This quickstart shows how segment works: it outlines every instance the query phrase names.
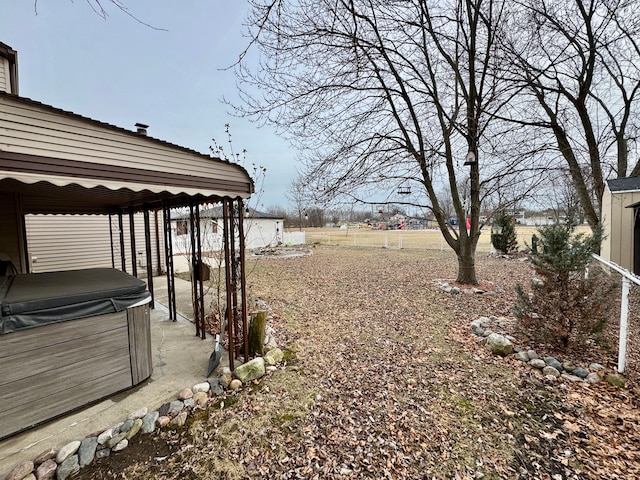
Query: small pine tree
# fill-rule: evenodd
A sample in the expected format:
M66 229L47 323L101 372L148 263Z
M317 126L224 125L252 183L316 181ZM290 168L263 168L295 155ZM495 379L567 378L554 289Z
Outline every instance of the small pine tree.
M492 233L491 238L492 244L495 249L506 254L507 254L517 249L517 239L515 225L515 219L513 215L510 215L503 210L500 210L497 214L494 221L494 227L501 227L501 233Z
M558 221L551 225L539 228L539 233L541 248L529 258L540 279L534 279L531 284L532 293L526 293L520 284L516 286L518 297L514 312L522 327L536 340L566 348L572 338L584 339L584 335L598 332L603 329L610 305L609 294L616 285L598 268L592 268L587 276L587 269L593 260L591 254L598 251L602 240L601 229L596 229L590 236L583 234L573 235L576 226L570 214L565 222ZM584 334L576 338L576 333Z

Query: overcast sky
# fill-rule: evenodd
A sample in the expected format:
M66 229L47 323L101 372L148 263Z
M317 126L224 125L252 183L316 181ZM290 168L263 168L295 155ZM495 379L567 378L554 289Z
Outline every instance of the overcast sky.
M254 162L267 168L262 196L254 206L260 209L278 205L285 206L287 185L296 176L295 152L267 126L261 128L245 119L233 117L221 98L238 99L234 72L222 70L235 61L248 41L241 35L248 6L246 0L122 0L132 14L144 22L167 31L156 30L142 25L113 7L108 0L101 0L110 16L105 20L95 14L85 0L32 0L0 0L0 41L18 51L19 83L20 95L47 104L134 131L136 121L150 125L149 135L208 154L213 137L229 151L224 125L230 123L234 150L248 149L246 167L250 171Z

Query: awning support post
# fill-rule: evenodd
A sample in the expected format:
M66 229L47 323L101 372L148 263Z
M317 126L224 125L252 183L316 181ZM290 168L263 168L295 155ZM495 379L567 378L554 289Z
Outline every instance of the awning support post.
M175 322L177 319L177 312L175 292L174 268L173 261L172 239L171 222L171 215L169 203L165 200L163 203L163 212L165 243L165 255L166 273L168 297L168 302L169 318Z
M132 270L132 276L137 277L137 264L136 251L135 230L134 211L131 206L129 209L129 219L130 241L131 252Z
M152 263L151 240L150 222L149 213L149 206L145 204L143 212L145 236L146 261L147 277L147 283L148 289L151 294L151 306L152 310L155 306L155 300L153 282L153 267Z

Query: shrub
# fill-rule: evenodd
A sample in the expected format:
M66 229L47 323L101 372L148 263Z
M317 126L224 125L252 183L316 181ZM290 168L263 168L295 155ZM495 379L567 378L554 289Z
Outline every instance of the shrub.
M517 239L515 227L515 219L513 215L509 215L504 211L499 211L494 220L492 230L501 229L500 233L492 233L491 238L492 244L495 249L504 253L507 254L517 249Z
M529 258L539 278L531 281L531 293L525 292L521 285L517 285L516 290L518 296L514 312L522 327L535 340L563 348L567 348L571 339L579 346L591 334L600 332L604 327L611 305L609 292L616 286L598 265L593 265L587 276L587 270L592 263L592 253L598 252L602 238L601 230L594 231L592 235L574 234L575 224L570 215L565 222L556 221L554 224L539 228L539 240L541 248Z

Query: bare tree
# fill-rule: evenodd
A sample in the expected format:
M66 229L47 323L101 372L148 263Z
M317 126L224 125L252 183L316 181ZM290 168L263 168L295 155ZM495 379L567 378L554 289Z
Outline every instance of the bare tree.
M540 180L531 160L522 168L523 153L499 148L514 135L498 125L497 114L514 93L499 78L501 60L496 39L504 34L505 2L490 0L300 0L251 0L252 13L249 19L251 44L260 51L259 68L251 69L251 51L243 53L237 69L245 103L239 112L274 123L305 151L305 170L309 183L325 196L345 195L365 202L370 191L403 186L418 188L426 200L418 206L431 209L445 239L458 257L458 282L476 283L475 252L480 232L479 219L482 199L513 182ZM447 192L459 225L464 226L469 216L471 228L450 228L440 192ZM467 203L458 185L468 184ZM260 87L260 96L249 94L253 87ZM468 157L470 166L462 165Z
M303 221L302 220L305 215L308 219L308 214L305 210L307 205L308 199L307 187L306 182L303 176L299 174L296 178L289 183L288 190L285 194L286 198L292 203L295 210L295 217L297 217L297 222L299 230L302 230Z
M524 88L519 102L512 104L512 119L545 131L568 167L570 176L586 218L592 229L599 225L602 198L605 179L611 176L621 177L640 174L640 163L629 166L629 150L637 147L638 117L636 113L640 83L640 47L637 34L640 23L640 1L629 0L518 0L511 19L513 27L504 38L505 52L510 52L510 59L503 64L512 67L513 76Z

